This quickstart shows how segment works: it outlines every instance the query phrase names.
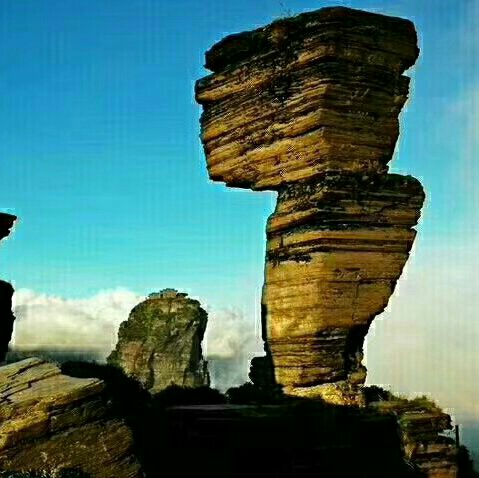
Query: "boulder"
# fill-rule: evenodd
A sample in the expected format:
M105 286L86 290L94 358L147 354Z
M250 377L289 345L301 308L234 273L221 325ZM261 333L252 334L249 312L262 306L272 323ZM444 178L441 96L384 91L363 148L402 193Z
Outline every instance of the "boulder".
M326 171L385 172L399 134L398 116L408 96L409 78L401 74L414 64L419 53L414 25L407 20L340 7L332 7L277 21L263 28L226 37L206 53L206 67L214 72L196 83L196 100L203 105L201 132L210 177L231 186L255 189L276 189L281 185L315 177Z
M0 468L7 471L34 471L55 472L64 469L75 469L86 473L92 478L139 478L144 476L139 463L134 454L132 433L122 420L114 416L102 381L95 378L75 378L62 374L58 366L37 358L31 358L0 367Z

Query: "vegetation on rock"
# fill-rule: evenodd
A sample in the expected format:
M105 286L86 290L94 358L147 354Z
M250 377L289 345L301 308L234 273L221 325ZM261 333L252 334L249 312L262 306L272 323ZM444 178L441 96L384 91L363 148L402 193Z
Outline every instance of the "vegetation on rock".
M207 313L200 306L198 301L187 298L186 294L177 292L173 289L167 289L150 295L147 299L133 308L128 319L120 325L117 346L108 358L108 363L120 368L129 376L135 379L147 390L153 394L157 393L171 385L190 387L209 385L209 376L206 363L203 358L201 344L207 324Z

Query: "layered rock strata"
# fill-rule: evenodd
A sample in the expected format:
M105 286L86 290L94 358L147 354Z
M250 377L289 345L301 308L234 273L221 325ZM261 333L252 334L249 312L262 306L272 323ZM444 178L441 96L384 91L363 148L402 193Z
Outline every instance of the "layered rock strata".
M209 376L206 363L203 358L201 345L207 324L207 314L198 301L187 298L187 294L178 292L173 289L166 289L158 293L150 294L148 299L134 307L128 319L120 325L117 346L107 359L109 363L119 367L129 376L139 381L143 387L152 393L156 393L171 385L190 387L197 387L209 384Z
M326 393L331 401L342 401L348 384L357 385L364 383L366 371L361 363L363 342L372 319L384 310L406 261L415 236L414 226L417 222L424 195L421 185L414 178L397 175L360 176L354 173L323 177L320 182L294 184L286 187L279 192L276 209L268 221L265 283L263 294L263 308L268 327L267 336L269 348L273 357L277 381L287 387L287 392L304 395L318 392L314 387L326 383L335 383L334 387L322 387L322 393ZM336 385L341 385L338 396Z
M267 354L265 363L272 359L276 381L289 393L306 396L319 395L331 402L357 404L359 387L365 381L365 368L361 365L363 341L371 322L385 307L408 257L424 197L421 185L412 177L386 174L399 133L398 115L407 98L409 81L402 73L413 65L419 53L415 29L410 21L335 6L281 20L258 30L228 36L206 53L206 66L214 73L196 82L196 99L203 107L201 134L210 177L231 186L279 191L276 209L268 220L266 264L262 303L263 330Z
M330 170L386 172L399 134L398 115L407 97L409 80L401 74L414 63L418 55L416 32L412 23L406 20L337 7L324 9L275 22L264 28L227 37L212 48L206 55L206 67L214 73L196 82L196 99L205 108L201 118L202 136L210 177L227 185L261 189L274 189L281 185L312 178Z
M395 414L397 421L405 459L419 469L426 478L455 478L459 476L458 461L458 449L453 440L443 435L445 431L452 429L450 416L436 406L416 404L412 401L398 400L371 403L369 407L383 414Z
M12 300L14 289L10 283L0 280L0 362L4 361L13 330L13 326L15 318L12 311ZM9 235L14 223L17 218L13 215L2 213L0 213L0 240L1 240Z
M57 365L39 359L32 358L0 367L0 469L8 471L20 471L57 472L63 469L74 469L83 471L93 478L139 478L144 476L132 450L133 442L130 430L121 420L111 415L109 402L104 392L104 383L97 378L83 379L62 375Z

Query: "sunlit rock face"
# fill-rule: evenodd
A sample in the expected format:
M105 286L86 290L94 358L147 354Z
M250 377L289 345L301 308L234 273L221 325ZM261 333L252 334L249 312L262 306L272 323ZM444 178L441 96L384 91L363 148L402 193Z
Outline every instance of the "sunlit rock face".
M0 367L0 460L2 471L35 471L48 473L55 469L55 477L61 469L77 469L94 478L140 478L145 476L133 452L133 438L130 430L123 421L113 416L105 391L104 382L96 378L76 378L61 374L59 366L36 358L31 358Z
M0 280L0 362L4 361L13 330L13 325L15 318L12 311L12 298L14 290L10 283ZM0 213L0 240L1 240L9 235L14 223L17 218L13 215L2 213Z
M408 95L409 78L401 74L414 63L418 54L416 33L412 23L406 20L338 7L323 9L288 19L280 20L264 28L227 37L212 48L206 55L206 67L214 72L196 83L196 99L204 108L201 120L203 141L210 177L227 185L259 189L276 189L279 185L309 179L327 171L363 171L386 172L399 134L398 115Z
M304 394L313 392L318 385L346 380L352 385L365 383L366 370L361 364L363 341L373 318L385 309L406 261L415 236L414 226L417 222L424 195L421 185L414 178L397 175L388 175L368 177L355 174L324 176L320 182L293 184L280 191L275 212L269 218L267 228L267 254L263 301L266 317L268 342L274 361L276 378L291 393ZM331 391L331 386L322 389Z
M401 439L404 456L409 463L414 464L423 476L429 478L456 478L463 475L463 465L459 465L458 455L459 451L456 443L451 439L445 437L445 431L452 430L451 418L432 402L428 402L424 397L410 401L393 399L371 403L369 407L382 414L392 413L397 417L398 431Z
M196 99L203 107L201 134L210 178L234 187L278 191L277 207L268 221L266 262L262 304L263 331L267 353L272 359L275 379L288 393L304 396L320 396L334 403L358 403L360 386L366 380L365 368L361 365L363 341L371 322L386 306L408 257L424 197L421 185L413 177L387 174L399 132L398 116L408 96L409 78L402 73L414 64L419 53L414 25L410 21L341 7L332 7L281 20L263 28L226 37L206 53L206 66L214 73L196 82Z
M201 346L207 322L207 314L198 301L187 298L185 293L179 293L172 289L166 289L158 293L150 294L148 299L134 307L128 319L120 325L116 349L108 356L108 363L120 367L127 375L136 379L151 393L156 393L171 385L190 387L197 387L210 384L207 364L203 359Z

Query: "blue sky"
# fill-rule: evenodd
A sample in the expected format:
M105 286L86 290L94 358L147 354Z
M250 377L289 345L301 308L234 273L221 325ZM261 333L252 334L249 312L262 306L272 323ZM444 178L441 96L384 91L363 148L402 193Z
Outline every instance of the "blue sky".
M234 190L209 182L199 138L199 109L193 98L194 81L206 73L202 66L204 51L225 35L263 25L287 13L300 13L333 3L302 0L181 1L144 0L60 0L11 2L2 0L0 32L1 75L0 150L2 161L1 208L11 208L20 218L13 239L2 250L3 271L19 286L70 297L86 296L100 289L124 286L142 293L159 287L174 286L240 303L260 287L263 265L265 221L273 206L273 194ZM463 93L479 77L470 64L475 49L465 47L464 31L473 2L452 0L355 1L334 3L407 17L415 22L420 33L422 55L414 74L412 97L403 116L402 135L392 170L410 173L422 179L431 199L422 228L439 240L467 213L457 169L464 126L460 118L446 125Z
M17 289L28 289L23 302L32 307L31 322L24 320L26 330L38 321L38 332L47 334L51 315L60 310L55 327L63 321L70 329L79 312L66 312L74 305L88 311L99 303L118 304L103 292L120 287L128 292L123 315L136 297L167 286L184 290L213 307L238 307L241 318L258 320L264 261L265 222L274 205L274 194L230 189L209 181L199 137L200 107L194 103L194 81L207 73L203 68L204 51L227 34L262 26L285 14L295 14L337 4L413 19L420 34L421 57L410 73L413 78L411 96L401 117L401 136L390 170L417 176L425 186L427 199L414 252L385 315L376 321L368 339L369 380L406 392L431 393L442 405L455 410L460 423L469 423L465 436L479 453L479 427L477 344L479 340L477 277L479 258L477 237L479 188L476 153L479 149L479 0L355 0L334 2L313 0L53 0L0 0L0 146L1 168L0 210L14 212L20 219L11 238L1 245L2 278L12 281ZM242 327L217 319L216 328L227 335L233 327L240 331L233 337L244 335ZM72 301L39 298L42 293ZM73 301L85 297L88 308Z

